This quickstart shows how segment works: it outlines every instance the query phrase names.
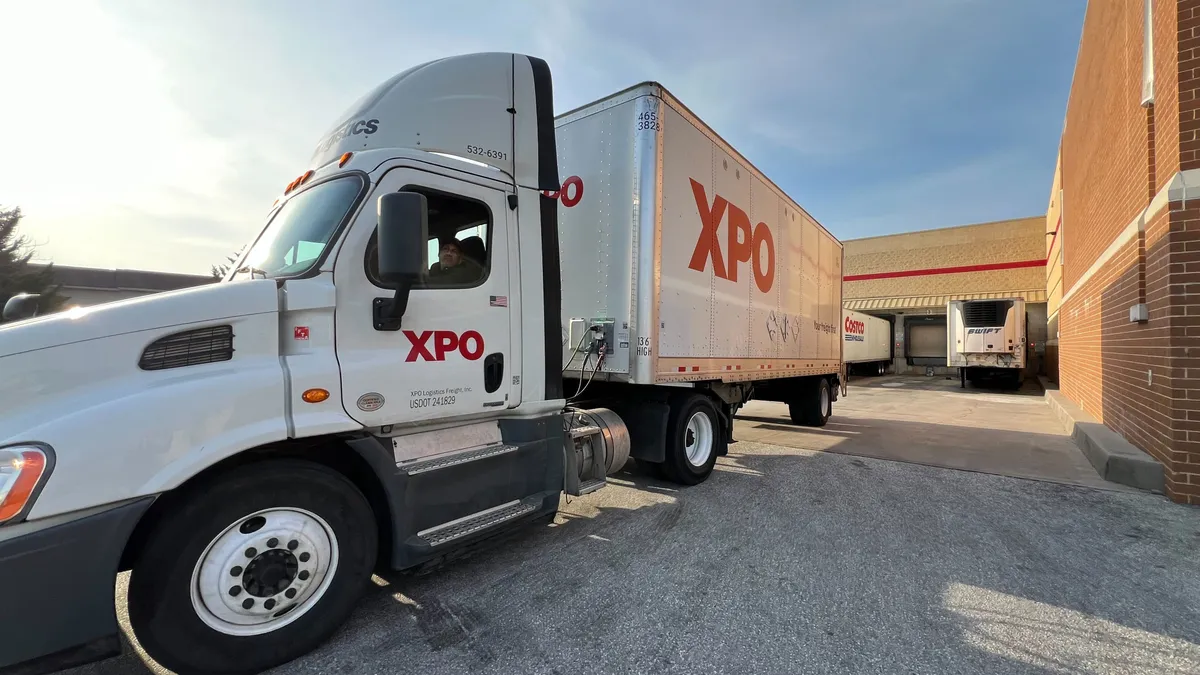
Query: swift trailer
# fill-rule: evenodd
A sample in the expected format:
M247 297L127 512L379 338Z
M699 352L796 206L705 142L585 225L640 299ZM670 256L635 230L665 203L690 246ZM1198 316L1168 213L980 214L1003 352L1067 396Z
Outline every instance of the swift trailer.
M958 300L947 302L948 366L959 368L962 387L969 381L993 380L1011 388L1017 388L1021 386L1026 360L1026 317L1024 300L1019 298L992 300Z
M892 359L891 323L885 319L850 310L843 310L843 357L848 373L860 373L868 375L884 375Z
M400 73L359 99L318 143L310 163L271 208L264 227L222 283L14 322L0 330L0 575L10 580L4 606L20 609L0 632L0 668L40 673L119 651L113 593L116 574L129 569L128 617L141 646L163 666L181 673L251 673L289 661L322 643L347 617L375 569L429 568L509 528L554 518L562 495L596 491L632 456L681 485L703 482L731 440L733 414L751 397L787 402L798 423L824 425L841 383L841 244L659 85L643 85L554 119L550 70L542 60L492 52L435 60ZM24 318L37 301L23 296L7 307L8 319Z

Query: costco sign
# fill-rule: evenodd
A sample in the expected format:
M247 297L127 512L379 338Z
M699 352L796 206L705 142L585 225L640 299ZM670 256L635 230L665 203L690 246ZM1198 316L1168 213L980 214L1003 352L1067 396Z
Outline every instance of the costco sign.
M846 317L844 324L845 341L864 341L865 337L865 325L863 322Z
M740 263L750 263L756 285L762 293L769 293L773 285L775 273L775 256L774 243L769 227L763 222L758 223L752 228L747 212L715 194L710 206L703 184L689 178L701 221L701 229L689 265L690 269L703 272L710 258L715 276L737 283ZM718 233L723 219L726 223L724 246Z

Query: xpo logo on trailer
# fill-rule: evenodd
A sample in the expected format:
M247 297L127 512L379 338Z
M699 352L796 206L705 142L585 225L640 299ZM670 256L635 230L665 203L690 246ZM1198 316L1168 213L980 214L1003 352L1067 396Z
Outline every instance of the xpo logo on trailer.
M751 265L756 285L762 293L769 293L773 285L775 273L775 255L773 239L769 227L761 221L751 229L750 220L745 211L716 194L710 206L703 184L689 178L700 217L702 227L689 265L690 269L703 272L710 257L715 276L737 283L739 263L754 261ZM728 213L724 251L728 256L728 266L726 266L718 230L727 209Z
M584 184L582 179L578 176L573 175L567 178L559 191L543 191L542 194L547 197L560 200L563 206L569 208L573 207L581 201L584 191Z
M846 317L844 324L845 341L865 341L865 325L863 322Z

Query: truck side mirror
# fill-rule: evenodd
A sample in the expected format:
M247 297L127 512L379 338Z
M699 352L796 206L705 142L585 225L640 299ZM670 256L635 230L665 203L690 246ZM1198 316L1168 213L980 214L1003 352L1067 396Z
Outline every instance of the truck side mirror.
M428 237L428 209L426 196L415 192L394 192L379 196L377 207L377 238L378 272L381 279L388 283L417 282L427 273L426 252Z
M382 194L377 201L377 260L379 278L386 283L396 285L394 298L376 298L373 304L373 322L376 330L391 331L399 330L412 286L427 275L426 252L428 237L428 207L426 197L418 192L401 192Z
M39 305L40 295L34 294L21 293L10 297L3 308L2 316L4 321L18 321L37 316L39 309Z

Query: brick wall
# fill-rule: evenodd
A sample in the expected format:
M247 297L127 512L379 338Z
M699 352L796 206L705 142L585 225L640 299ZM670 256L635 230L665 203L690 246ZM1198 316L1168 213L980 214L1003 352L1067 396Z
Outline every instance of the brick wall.
M857 275L1045 260L1045 220L1037 217L844 241L844 275L850 279ZM993 270L847 281L842 285L845 299L944 295L1025 291L1045 288L1044 266Z
M1164 464L1167 494L1177 501L1200 505L1200 203L1154 200L1185 171L1200 167L1200 0L1156 0L1154 11L1154 104L1141 107L1144 18L1142 1L1096 0L1089 2L1062 143L1064 297L1058 315L1060 384L1065 395ZM1145 302L1150 320L1130 323L1129 308ZM1143 213L1141 230L1126 228ZM1104 261L1089 277L1088 270L1099 260Z
M1129 240L1101 269L1074 292L1060 312L1060 374L1063 393L1124 437L1165 464L1171 461L1170 414L1174 382L1171 364L1166 287L1157 277L1149 286L1152 291L1146 299L1152 320L1145 323L1130 323L1129 308L1141 301L1138 239ZM1164 210L1147 225L1147 235L1167 229L1170 214ZM1156 249L1153 258L1161 257Z
M1144 13L1142 0L1094 0L1088 3L1080 48L1069 99L1063 141L1064 228L1060 234L1064 241L1064 285L1070 290L1116 236L1147 204L1147 113L1140 105L1141 95Z
M1153 244L1151 233L1147 231L1147 285L1153 294L1165 300L1169 338L1171 400L1169 408L1172 463L1167 473L1167 493L1189 503L1200 505L1200 205L1190 202L1186 205L1173 203L1169 225L1154 233Z
M1175 58L1174 77L1168 77L1164 86L1174 85L1175 95L1174 101L1179 108L1173 111L1178 121L1178 137L1179 141L1178 160L1180 169L1200 168L1200 118L1197 114L1200 110L1200 0L1179 0L1177 4L1176 25L1177 49L1167 49L1166 54ZM1164 153L1174 152L1172 147L1164 148ZM1159 83L1156 70L1156 100ZM1171 6L1171 2L1163 2L1162 5Z
M1180 92L1177 86L1179 55L1177 34L1179 30L1190 30L1198 25L1190 15L1183 23L1179 21L1180 4L1169 0L1156 0L1154 7L1154 42L1155 104L1152 112L1155 122L1155 190L1162 188L1180 168ZM1189 130L1188 139L1195 140L1194 131Z

